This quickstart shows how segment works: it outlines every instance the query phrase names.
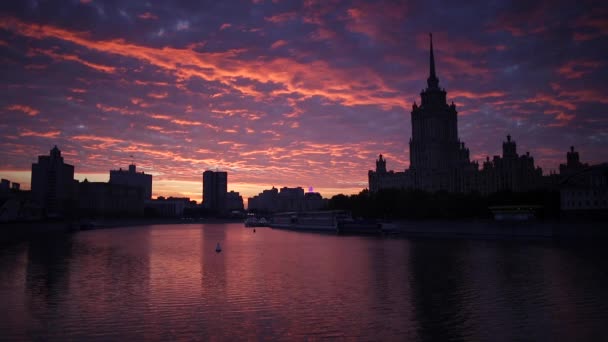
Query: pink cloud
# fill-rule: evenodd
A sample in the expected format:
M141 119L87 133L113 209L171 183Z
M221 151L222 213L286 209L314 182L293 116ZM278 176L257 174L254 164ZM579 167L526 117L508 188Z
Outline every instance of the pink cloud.
M277 40L271 45L271 49L275 49L285 45L288 43L284 40Z
M588 74L601 67L602 67L602 63L597 61L585 60L573 60L567 62L561 66L557 69L557 73L562 76L568 79L575 79L580 78L587 74Z
M158 18L158 17L150 12L146 12L141 14L140 15L139 13L138 18L145 20L157 20Z
M268 17L263 18L267 21L274 23L282 23L293 20L297 17L297 13L295 12L287 12L279 14L269 17Z
M39 115L40 111L27 105L15 104L13 105L7 106L6 109L12 111L19 111L24 113L30 116L34 116Z

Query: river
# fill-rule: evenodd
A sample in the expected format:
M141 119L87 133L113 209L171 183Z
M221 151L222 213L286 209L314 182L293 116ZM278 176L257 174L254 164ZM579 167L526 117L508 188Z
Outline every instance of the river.
M180 224L129 227L60 234L2 245L0 253L0 340L312 340L327 338L354 340L470 341L598 341L607 337L608 307L608 250L601 242L567 243L550 241L406 238L343 236L262 228L244 228L242 224ZM222 253L214 252L218 241L222 247Z

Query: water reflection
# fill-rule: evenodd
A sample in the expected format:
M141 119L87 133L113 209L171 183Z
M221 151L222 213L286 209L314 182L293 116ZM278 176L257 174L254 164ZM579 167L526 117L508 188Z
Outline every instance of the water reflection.
M0 245L0 299L2 314L0 321L0 330L4 336L13 336L17 339L26 340L27 336L26 332L29 324L30 318L29 310L25 307L26 299L29 295L24 290L26 287L26 280L28 257L28 246L26 242L13 245L9 244L4 244Z
M448 241L421 240L413 243L410 249L410 269L412 273L410 280L415 315L418 326L418 337L424 341L448 341L465 340L470 336L466 333L471 330L471 317L465 302L469 301L472 295L465 286L467 267L465 258L466 253L464 244L460 242Z
M32 321L38 323L28 327L34 336L49 334L49 327L44 323L51 321L56 317L62 315L62 305L65 301L65 297L69 292L70 265L72 253L72 239L70 235L64 235L56 236L52 235L45 239L35 239L29 242L27 253L27 261L25 281L25 295L26 301L25 305Z
M144 339L187 340L267 339L274 340L337 338L360 340L485 340L500 341L523 340L600 340L605 334L603 323L608 320L608 275L603 246L581 247L560 246L551 242L533 243L514 241L416 240L314 234L261 228L255 233L238 225L169 225L91 231L8 246L0 250L0 301L8 317L0 321L3 338L14 340L140 340ZM220 241L224 251L216 253L214 247Z

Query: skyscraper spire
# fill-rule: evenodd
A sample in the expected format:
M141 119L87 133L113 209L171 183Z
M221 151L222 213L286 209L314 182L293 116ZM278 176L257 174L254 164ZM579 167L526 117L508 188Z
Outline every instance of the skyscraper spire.
M430 39L430 74L428 79L427 80L427 84L429 88L438 88L438 83L439 81L436 75L435 68L434 54L433 47L432 37L432 33L429 33Z

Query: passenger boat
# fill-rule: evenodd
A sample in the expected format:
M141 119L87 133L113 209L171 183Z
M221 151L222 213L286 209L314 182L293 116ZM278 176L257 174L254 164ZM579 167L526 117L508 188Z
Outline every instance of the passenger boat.
M278 213L274 215L269 227L278 228L300 230L311 230L337 232L341 221L350 218L350 214L348 212L339 210L334 210L332 211L320 211L298 212L290 212Z
M258 219L254 216L249 216L245 221L244 223L245 227L252 227L250 228L257 227L267 227L268 225L268 221L263 217L259 219Z
M340 222L338 227L339 233L344 234L378 234L383 232L382 222L381 224L375 220L363 220L360 219L356 220L345 220Z
M542 206L534 205L507 205L503 206L493 206L488 209L493 213L495 221L527 221L531 220L535 218L535 212L542 208Z
M258 226L259 222L255 216L251 216L247 218L244 223L245 227L254 227Z

